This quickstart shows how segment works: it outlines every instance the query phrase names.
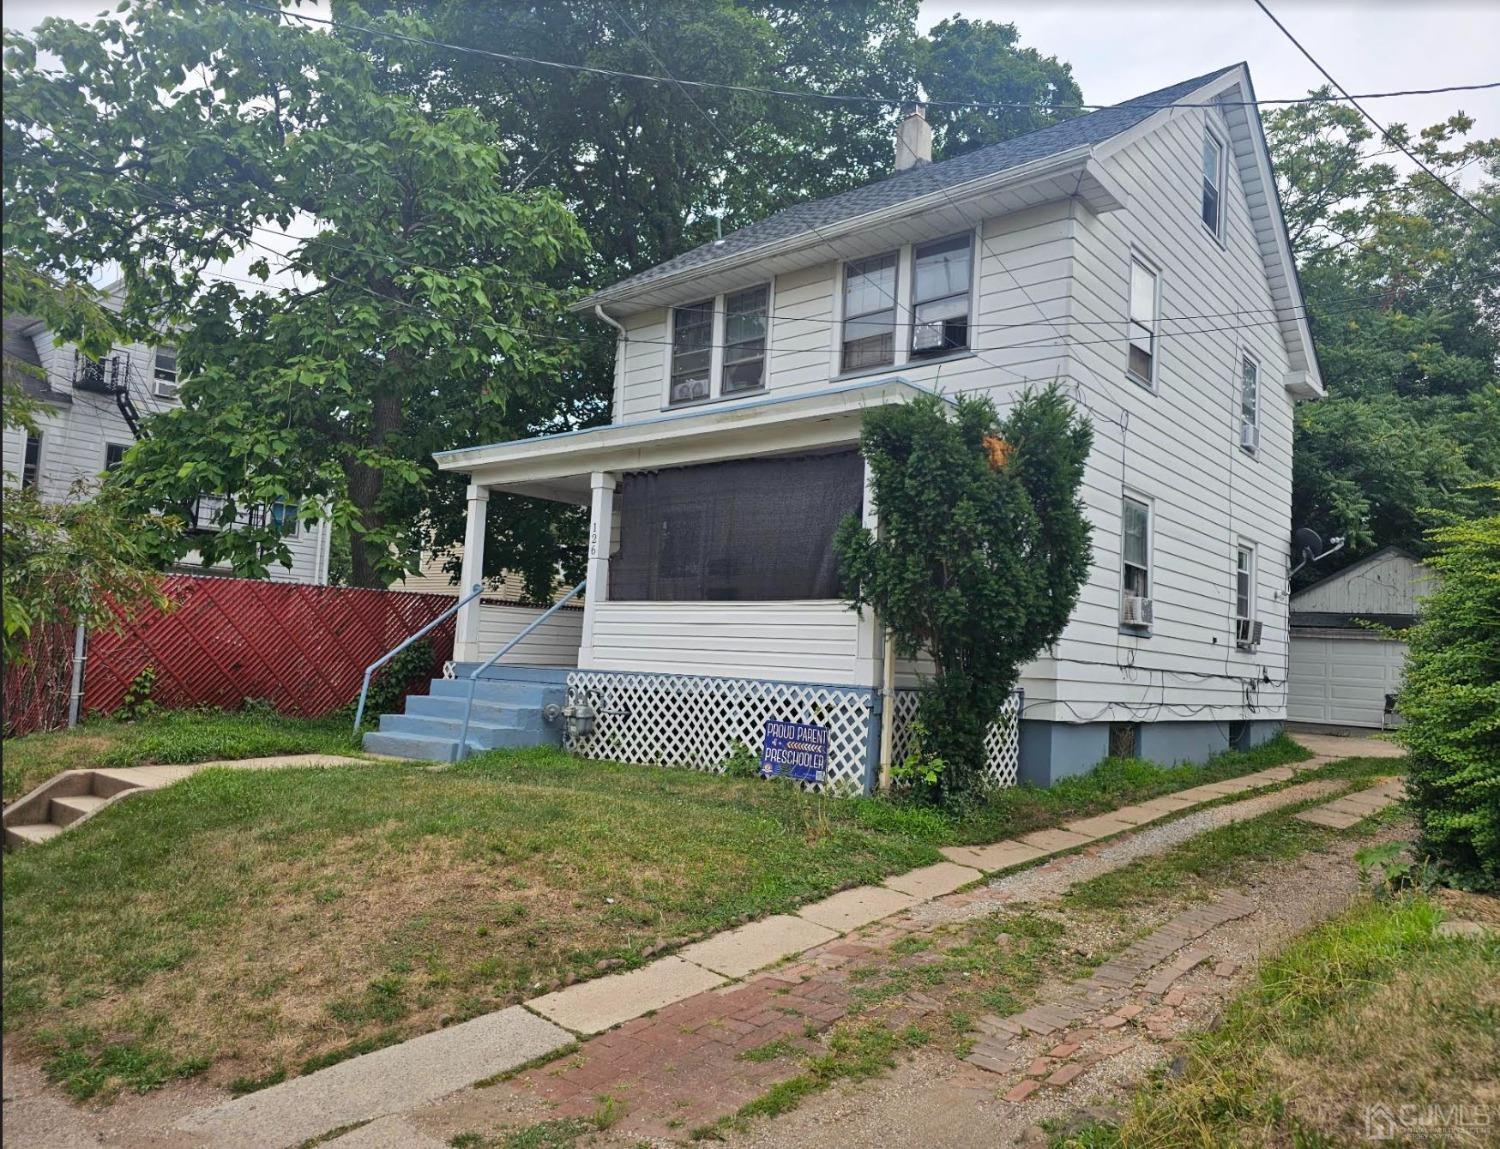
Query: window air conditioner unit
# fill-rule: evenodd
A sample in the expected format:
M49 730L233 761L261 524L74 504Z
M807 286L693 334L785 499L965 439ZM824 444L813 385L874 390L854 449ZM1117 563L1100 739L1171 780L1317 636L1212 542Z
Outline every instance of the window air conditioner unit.
M1236 647L1243 650L1253 650L1257 648L1261 640L1263 631L1263 623L1257 620L1239 619L1236 622Z
M1150 626L1153 620L1153 607L1151 599L1138 596L1126 596L1123 601L1121 620L1122 624L1128 626Z
M1252 422L1247 421L1242 423L1241 430L1241 447L1248 451L1255 451L1258 447L1258 425Z

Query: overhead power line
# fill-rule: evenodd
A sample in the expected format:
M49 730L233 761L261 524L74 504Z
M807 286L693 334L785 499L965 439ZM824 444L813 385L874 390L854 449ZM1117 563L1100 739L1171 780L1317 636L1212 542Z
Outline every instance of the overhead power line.
M1480 217L1495 225L1500 226L1500 221L1449 184L1436 173L1402 141L1397 139L1358 102L1362 99L1373 98L1367 95L1351 96L1328 71L1274 14L1263 0L1253 0L1260 9L1297 49L1350 104L1380 133L1381 137L1397 148L1408 158L1452 196Z
M242 7L315 25L506 62L628 80L704 90L850 104L875 104L895 107L911 101L911 95L898 97L852 93L821 92L689 79L581 64L460 45L253 3L242 3ZM1165 103L1155 105L1132 101L1132 106L1143 108L1176 108L1242 106L1271 106L1322 103L1500 89L1500 81L1465 84L1325 97L1312 96L1244 101L1215 101L1211 103ZM923 102L930 107L987 110L1029 110L1047 112L1095 111L1117 106L1113 104L1055 104L967 99L931 99Z

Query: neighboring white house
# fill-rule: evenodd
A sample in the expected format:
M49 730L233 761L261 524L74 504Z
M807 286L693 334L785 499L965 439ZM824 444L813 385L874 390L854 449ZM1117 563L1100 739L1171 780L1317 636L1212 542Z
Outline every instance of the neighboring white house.
M1408 644L1389 632L1404 630L1415 623L1420 600L1430 592L1433 575L1416 557L1396 547L1386 547L1296 593L1291 600L1291 649L1288 719L1330 728L1383 728L1400 723L1393 704L1401 685Z
M118 463L137 438L149 417L178 407L178 369L174 348L136 343L114 347L108 356L96 362L81 356L72 345L58 343L43 323L13 315L4 319L4 359L6 373L42 404L36 434L6 427L3 442L5 483L36 487L45 501L66 502L81 485L85 490ZM299 523L295 514L279 507L265 511L284 523L292 568L273 564L269 577L279 581L324 584L328 578L329 532L325 522L309 528ZM207 495L192 508L190 530L204 532L219 529L214 521L224 502ZM191 573L228 573L228 568L204 568L195 552L185 555L176 568Z
M1237 65L942 163L929 162L931 132L918 109L901 124L895 175L831 198L801 204L600 291L578 305L618 330L611 426L439 453L439 467L470 476L464 586L480 568L486 500L493 489L592 507L589 580L577 670L648 710L693 675L694 688L737 698L801 683L806 706L858 695L879 713L884 651L877 618L853 614L839 597L830 534L846 512L875 524L856 447L864 412L927 391L988 393L1003 409L1028 386L1061 380L1092 420L1096 437L1083 493L1093 528L1093 571L1061 641L1024 670L1019 776L1042 783L1090 768L1113 750L1163 761L1201 761L1216 751L1269 738L1286 720L1292 406L1323 392L1247 67ZM457 658L470 661L491 653L469 609L460 615ZM724 711L677 710L676 725L715 727ZM901 666L896 685L914 683L918 668Z

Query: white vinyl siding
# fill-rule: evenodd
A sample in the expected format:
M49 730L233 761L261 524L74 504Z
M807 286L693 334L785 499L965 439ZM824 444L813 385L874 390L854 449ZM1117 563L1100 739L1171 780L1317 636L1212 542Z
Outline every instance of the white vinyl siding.
M565 607L557 611L522 640L498 665L516 666L577 667L581 642L584 612L582 608ZM547 608L485 602L481 600L479 623L479 654L486 658L506 645L540 617Z
M593 645L580 664L586 668L665 674L692 674L837 684L870 684L871 665L859 655L859 617L840 601L805 601L779 602L601 602L594 606Z

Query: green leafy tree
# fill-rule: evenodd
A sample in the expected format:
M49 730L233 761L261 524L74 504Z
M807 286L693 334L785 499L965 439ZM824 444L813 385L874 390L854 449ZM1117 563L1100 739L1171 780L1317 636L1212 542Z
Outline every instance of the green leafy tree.
M402 572L461 501L454 480L436 476L432 451L529 433L558 418L555 384L573 369L562 267L586 245L569 211L546 190L513 190L506 151L492 126L471 109L433 110L390 76L426 62L386 49L377 57L329 35L232 6L186 1L144 4L86 26L50 19L30 38L9 36L5 69L6 251L59 281L80 281L101 264L117 263L125 280L121 327L144 334L168 325L179 327L184 407L157 419L118 475L134 509L185 508L201 493L226 495L218 533L192 541L163 532L152 541L159 562L197 545L208 562L229 561L240 574L264 574L272 562L290 563L281 515L244 516L245 509L294 505L305 522L326 515L348 539L352 582L383 586ZM263 231L289 228L296 219L310 232L283 259L309 286L258 292L212 277L212 262L249 250L263 279L283 260L265 254ZM555 544L538 567L550 585ZM61 65L40 68L36 51L50 52Z
M851 517L835 536L850 600L856 607L872 607L903 657L929 656L935 671L922 687L918 719L926 733L925 750L943 764L935 785L946 798L961 798L979 787L985 733L1016 686L1021 666L1059 638L1089 572L1090 530L1079 495L1093 431L1057 385L1021 397L1002 421L988 398L965 396L952 403L933 395L866 413L861 448L870 468L880 529L874 534Z
M1396 124L1380 140L1355 109L1336 104L1315 102L1269 113L1265 121L1328 398L1299 407L1295 427L1294 519L1331 535L1345 535L1351 545L1335 560L1302 576L1309 580L1381 546L1393 544L1424 552L1423 508L1472 512L1474 482L1500 474L1500 280L1500 231L1460 203L1431 177L1396 165L1394 140L1411 148L1450 186L1475 167L1481 179L1463 193L1492 215L1500 214L1500 139L1469 140L1474 121L1459 113L1416 134Z
M1500 889L1500 515L1494 507L1500 499L1500 482L1484 486L1490 506L1476 518L1454 521L1431 532L1433 552L1426 562L1437 572L1436 590L1424 601L1419 622L1409 634L1410 649L1399 703L1405 722L1398 735L1409 750L1407 790L1421 827L1422 845L1449 868L1460 883Z

